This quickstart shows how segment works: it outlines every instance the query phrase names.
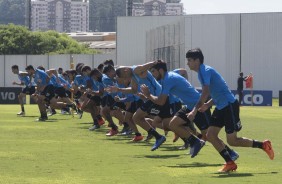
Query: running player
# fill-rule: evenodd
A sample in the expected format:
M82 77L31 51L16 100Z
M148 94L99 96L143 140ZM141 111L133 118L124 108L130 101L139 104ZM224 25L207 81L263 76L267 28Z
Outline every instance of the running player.
M237 134L242 128L242 127L239 115L239 104L235 97L229 89L226 83L220 74L213 68L209 66L204 64L204 57L202 53L201 49L198 48L189 50L186 54L187 64L191 70L198 73L198 78L202 86L202 91L201 96L199 100L193 110L189 113L187 117L192 121L194 120L198 111L204 112L210 107L214 104L216 107L212 114L209 129L208 127L207 138L213 145L226 162L222 169L218 170L221 172L227 172L232 171L237 169L237 165L232 159L228 151L222 141L218 136L219 132L225 126L225 130L228 144L232 146L248 147L259 148L265 151L268 155L271 160L275 159L274 158L274 152L271 145L271 142L268 140L263 141L263 142L242 137L238 137ZM210 95L211 99L207 102L206 101Z
M26 95L30 95L36 102L36 98L33 98L35 97L31 95L35 93L35 83L32 83L30 75L29 77L27 72L25 72L19 71L18 65L13 65L11 68L13 73L17 75L20 81L20 83L14 81L13 84L13 85L17 85L21 86L25 85L25 86L22 91L18 96L19 102L21 107L21 111L16 115L23 116L25 115L24 103L23 100Z

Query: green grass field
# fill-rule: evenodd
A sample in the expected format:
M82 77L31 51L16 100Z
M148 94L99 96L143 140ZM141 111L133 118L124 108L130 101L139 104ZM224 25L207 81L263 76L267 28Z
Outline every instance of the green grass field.
M182 145L182 140L172 144L173 133L169 133L166 142L157 150L153 152L149 151L154 142L147 143L143 142L137 143L130 142L130 138L121 136L108 137L104 136L108 128L104 127L95 133L87 130L91 126L89 114L85 114L82 119L72 118L71 116L58 114L49 118L49 122L37 122L33 121L39 116L37 105L26 105L26 117L17 117L16 113L21 109L18 105L0 105L0 183L7 184L34 184L80 184L97 183L108 184L119 183L124 184L185 183L282 183L282 160L281 156L282 142L281 136L282 128L282 107L278 107L276 100L273 107L241 107L241 117L243 128L239 135L260 140L271 139L275 152L275 158L272 162L262 150L250 148L234 148L241 155L237 162L238 167L237 171L227 174L217 173L224 161L209 143L203 148L197 157L191 159L186 150L178 150L177 148Z

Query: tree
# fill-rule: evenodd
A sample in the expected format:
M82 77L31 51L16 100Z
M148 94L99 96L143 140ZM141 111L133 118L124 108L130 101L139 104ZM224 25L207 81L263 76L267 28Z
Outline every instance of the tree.
M56 31L38 32L33 32L29 31L26 27L21 26L17 26L13 24L7 25L0 25L0 54L50 54L48 53L55 54L79 54L83 53L86 54L99 53L95 50L89 49L87 45L80 44L76 41L65 34L60 34Z
M0 0L0 24L7 24L12 23L20 25L25 25L25 9L26 5L25 0Z

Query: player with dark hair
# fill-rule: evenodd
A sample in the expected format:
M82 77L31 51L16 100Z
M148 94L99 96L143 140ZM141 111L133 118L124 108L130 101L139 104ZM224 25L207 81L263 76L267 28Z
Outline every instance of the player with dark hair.
M21 107L21 111L16 115L23 116L25 115L25 112L23 98L27 96L25 95L30 95L36 102L36 98L33 96L31 95L35 93L35 83L32 82L30 77L27 72L25 72L19 71L18 65L13 65L11 68L13 73L17 75L20 81L20 83L14 81L13 84L13 85L17 85L21 86L25 85L25 86L22 91L18 96L19 102Z
M237 169L237 166L231 157L222 140L217 136L222 128L225 127L225 130L228 144L232 146L248 147L259 148L265 151L271 160L274 159L274 152L271 145L271 142L268 140L263 141L263 142L242 137L238 137L237 134L242 128L242 127L239 115L239 104L222 77L215 69L209 66L204 64L204 57L200 48L190 49L186 54L186 57L188 62L187 64L191 70L198 73L198 78L202 85L202 92L199 100L192 111L187 115L190 121L194 120L198 112L204 112L210 108L214 104L216 107L212 114L210 125L208 129L207 136L208 141L212 143L215 148L224 159L226 162L224 166L220 171L223 172L227 172L232 171ZM206 101L210 95L211 99L207 102Z
M54 109L60 109L68 107L70 107L76 110L77 110L76 105L73 103L66 104L68 103L58 102L58 101L55 97L54 87L48 75L45 71L38 69L34 69L33 65L30 65L25 68L27 72L30 76L34 75L34 80L37 85L37 93L34 94L38 97L38 101L37 101L41 116L39 117L38 121L44 121L48 119L47 115L46 110L45 104L50 104L50 107ZM55 69L54 71L57 76L57 72ZM59 81L59 78L55 80ZM45 68L39 67L43 69Z
M155 95L159 95L161 91L161 86L152 75L149 70L154 64L154 62L150 62L145 64L136 66L128 67L119 67L117 70L117 75L121 78L127 78L131 79L131 87L125 88L112 87L108 89L109 91L116 92L128 93L137 94L140 90L140 86L144 84L148 87L150 92ZM165 136L160 135L150 123L148 118L147 120L148 115L156 116L159 112L159 106L155 104L151 101L144 98L144 103L141 107L137 109L133 116L133 122L141 127L148 132L148 135L152 135L155 137L156 141L151 149L152 151L156 150L159 146L165 142L166 140Z

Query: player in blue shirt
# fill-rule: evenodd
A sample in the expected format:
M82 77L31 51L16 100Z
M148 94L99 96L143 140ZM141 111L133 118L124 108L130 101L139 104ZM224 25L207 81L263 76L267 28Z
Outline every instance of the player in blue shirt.
M38 69L34 69L32 65L26 66L26 70L30 76L34 75L34 80L37 85L37 91L38 101L37 101L41 116L42 117L39 117L38 121L44 121L48 119L46 111L46 107L45 104L50 104L50 107L54 109L61 109L66 107L70 107L76 110L76 107L74 103L66 104L68 103L61 102L57 102L59 101L55 98L54 87L47 73L43 70ZM41 67L39 67L43 69L45 68Z
M153 123L153 126L164 130L165 131L165 135L170 131L169 124L169 123L171 119L175 114L177 112L182 108L182 103L179 98L173 95L169 94L169 95L165 104L160 108L160 112L154 119L152 125ZM151 73L162 86L163 88L163 81L161 78L159 71L152 67L150 70ZM174 142L176 142L179 137L179 136L175 134L173 141ZM183 147L180 148L183 149ZM175 69L174 72L176 71ZM176 70L179 71L181 70Z
M93 90L97 91L97 87L95 83L91 77L91 72L93 71L90 66L83 66L81 70L82 72L82 79L78 85L79 85L79 88L78 88L82 94L81 98L80 99L82 105L81 106L81 110L86 112L90 113L94 124L97 122L100 125L104 124L104 121L99 113L100 113L100 100L101 102L100 96L95 95L93 96L90 94L92 91ZM92 131L91 127L89 130Z
M213 68L209 66L204 64L204 57L200 48L190 49L186 54L186 57L188 62L187 64L191 70L198 73L198 78L202 86L202 93L200 98L193 110L187 115L190 120L193 120L198 111L203 112L214 104L216 107L212 114L210 125L208 129L207 138L224 159L226 163L220 171L223 172L227 172L232 171L237 169L237 165L235 163L232 159L222 140L217 136L222 128L225 127L225 130L228 144L232 146L248 147L259 148L263 149L268 155L271 160L274 159L274 152L272 148L271 143L268 139L262 142L255 140L250 139L243 137L237 137L237 133L242 129L239 113L239 103L231 92L222 76ZM208 96L211 96L211 98L207 103Z
M185 106L181 110L176 113L172 119L169 124L169 128L178 135L186 142L187 142L191 145L190 154L192 158L196 156L201 149L205 142L189 132L186 127L190 122L186 117L186 113L190 112L194 107L198 100L200 96L199 92L197 92L195 88L191 86L191 85L185 78L174 72L168 72L167 69L166 63L162 61L158 61L153 65L151 70L157 70L159 73L159 80L161 80L162 86L162 91L158 96L151 94L146 86L141 86L141 90L146 97L153 102L161 106L165 105L169 95L173 95L177 97L182 101ZM198 126L202 129L200 130L206 130L208 127L209 113L198 113L195 121Z
M101 111L104 116L109 123L109 127L111 127L110 131L105 135L109 136L113 136L117 134L118 132L118 128L116 124L114 122L111 115L111 112L115 103L114 97L118 94L116 93L109 93L106 91L104 91L104 95L102 98L101 104L102 108ZM117 86L115 79L116 73L114 66L110 65L105 65L103 69L102 81L104 88L105 88L113 86ZM122 119L119 119L119 121L123 121L123 117Z
M161 91L161 86L152 75L148 70L153 66L155 62L148 62L148 63L141 65L130 67L119 67L117 70L117 75L121 78L127 78L131 79L131 87L127 88L121 88L113 87L108 90L113 92L117 92L137 94L140 92L140 86L144 84L146 85L151 93L158 96ZM143 98L144 103L141 107L137 109L133 116L133 122L141 127L148 132L148 135L152 135L155 137L156 141L154 145L151 150L153 151L157 149L160 145L164 143L166 140L165 136L160 135L151 125L146 118L148 115L152 115L156 116L159 112L159 106L155 104L151 101Z
M24 107L23 98L27 96L25 95L30 95L33 99L34 100L36 101L36 98L33 96L31 95L35 93L35 83L31 81L31 77L27 75L29 74L26 72L19 71L18 65L13 65L11 68L13 73L17 75L20 81L20 83L18 83L14 81L13 84L14 85L25 86L22 90L22 91L18 96L19 101L21 108L21 112L20 112L16 115L23 116L25 115L25 111Z

